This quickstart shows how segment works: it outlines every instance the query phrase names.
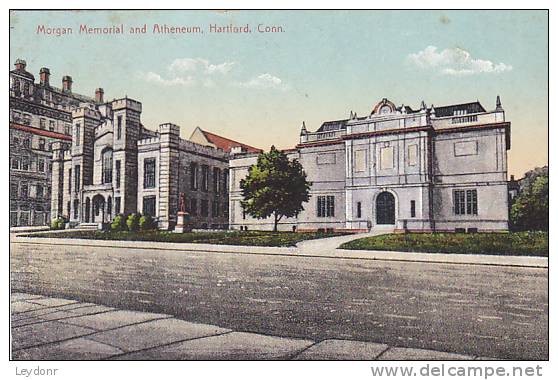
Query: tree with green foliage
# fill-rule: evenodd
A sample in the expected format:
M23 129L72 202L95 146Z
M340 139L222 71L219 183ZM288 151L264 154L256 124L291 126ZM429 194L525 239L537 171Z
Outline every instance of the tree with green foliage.
M512 228L518 230L537 230L548 231L549 227L549 179L548 174L541 174L535 177L525 188L522 188L518 196L513 201L510 216L512 224Z
M262 219L273 216L274 220L273 231L277 231L278 222L284 217L292 217L297 215L304 209L303 203L308 202L311 183L307 181L306 176L301 164L295 159L289 160L286 154L272 146L269 152L260 154L256 164L251 166L247 177L241 181L240 185L244 199L241 204L245 212L255 218Z
M122 214L117 214L111 223L110 227L112 231L125 231L127 228L126 221L126 217Z
M126 223L129 231L134 232L138 231L139 227L139 222L141 217L141 213L131 213L133 214L129 214Z

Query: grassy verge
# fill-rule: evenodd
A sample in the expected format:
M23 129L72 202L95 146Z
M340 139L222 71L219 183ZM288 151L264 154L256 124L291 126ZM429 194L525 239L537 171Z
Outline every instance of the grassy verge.
M286 232L256 231L190 232L192 233L175 233L163 231L122 232L86 231L72 231L67 231L52 233L43 233L23 236L31 237L77 239L92 239L103 240L138 241L168 242L179 243L194 243L224 245L268 246L282 247L293 246L300 241L327 237L344 235L346 233L328 233L306 232L302 233Z
M392 234L363 238L344 243L340 248L360 250L379 250L413 252L472 254L509 255L532 256L548 256L549 248L548 232L512 232L508 233L483 233L471 234L449 233L436 233L430 234L424 233Z

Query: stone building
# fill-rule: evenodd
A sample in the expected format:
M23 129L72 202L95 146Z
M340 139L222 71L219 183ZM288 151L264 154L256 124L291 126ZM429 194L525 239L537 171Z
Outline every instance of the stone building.
M10 115L9 139L10 145L10 226L46 225L50 223L51 164L52 144L69 145L71 140L72 110L83 104L94 104L102 102L103 90L98 88L95 99L72 92L72 79L69 75L62 78L61 89L50 84L50 69L42 67L39 71L39 82L35 82L35 76L26 70L26 61L19 59L15 63L15 69L9 72L10 87L9 91Z
M424 101L416 111L408 106L398 106L385 98L376 104L367 115L360 117L351 111L349 118L325 122L314 132L309 132L303 122L299 143L294 149L286 151L289 157L299 159L312 183L310 200L298 216L281 220L279 228L283 230L342 230L363 231L375 229L422 231L499 231L508 229L507 152L510 148L510 123L505 121L505 115L498 96L495 109L487 111L478 101L474 102L440 107L427 107ZM260 220L252 218L242 211L240 182L247 174L249 167L257 162L257 154L245 153L231 159L230 225L231 229L272 229L273 221L269 219Z
M206 141L202 144L180 138L180 128L172 123L161 124L155 132L144 127L140 121L142 103L129 98L124 98L77 108L72 113L72 140L70 146L61 142L53 143L52 188L52 215L67 217L72 225L91 226L110 222L118 213L127 214L139 211L157 218L159 229L172 229L176 225L180 194L184 192L186 209L190 214L194 228L228 229L228 161L233 150L247 151L246 145L197 129L198 133L219 137L217 142Z

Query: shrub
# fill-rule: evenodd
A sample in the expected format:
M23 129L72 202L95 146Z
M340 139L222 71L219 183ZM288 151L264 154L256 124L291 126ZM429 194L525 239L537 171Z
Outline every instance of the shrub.
M127 229L126 220L125 216L121 214L117 214L111 223L110 227L112 231L123 231Z
M129 215L128 216L126 223L128 228L128 230L133 232L138 231L139 227L139 221L141 217L141 213L133 213Z
M144 215L139 218L139 229L143 231L150 230L152 230L156 228L156 224L154 220L151 215Z
M50 228L54 230L60 230L65 229L65 224L67 221L67 219L63 217L59 217L53 220L52 219Z

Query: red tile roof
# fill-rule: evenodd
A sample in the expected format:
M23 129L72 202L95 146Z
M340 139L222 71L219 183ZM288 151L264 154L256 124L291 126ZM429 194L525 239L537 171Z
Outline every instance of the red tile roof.
M246 149L247 152L252 153L258 153L262 152L262 150L233 140L202 130L202 132L208 141L213 144L217 147L227 152L230 152L232 148L240 146Z
M72 141L72 137L61 133L49 131L45 130L24 125L14 123L10 123L10 128L12 128L20 130L38 135L68 141Z

